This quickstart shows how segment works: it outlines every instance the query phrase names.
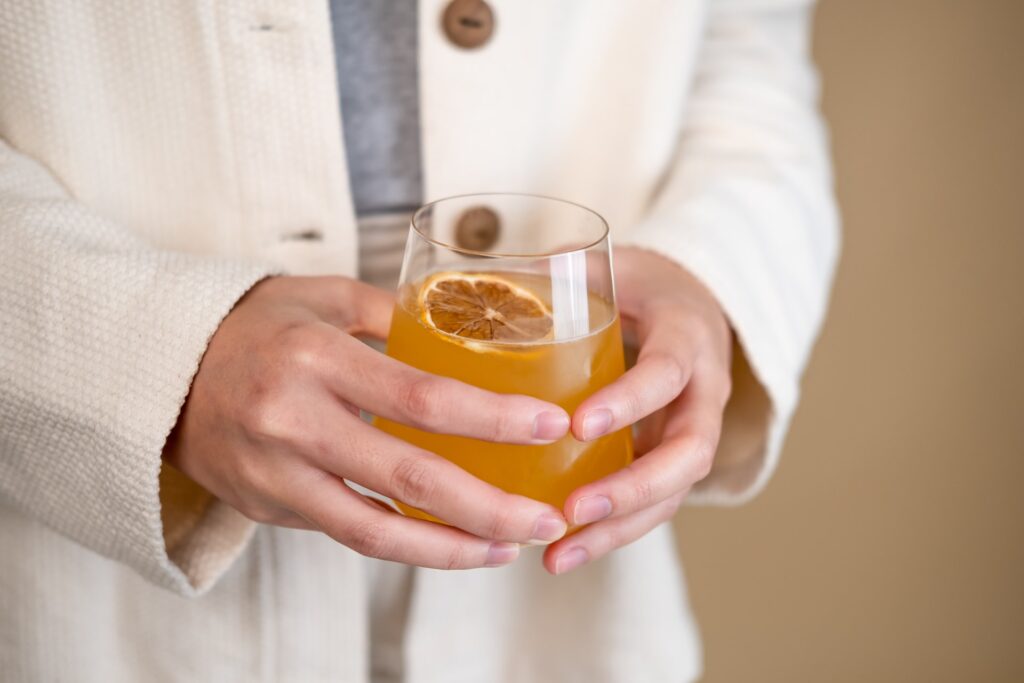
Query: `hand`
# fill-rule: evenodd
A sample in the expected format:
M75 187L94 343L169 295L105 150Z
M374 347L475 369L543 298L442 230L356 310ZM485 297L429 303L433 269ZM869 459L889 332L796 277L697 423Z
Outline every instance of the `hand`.
M573 414L572 433L584 442L642 420L636 446L639 457L629 467L575 490L566 501L564 511L569 523L590 525L548 547L543 564L552 574L564 573L635 540L673 516L691 486L709 474L720 435L723 411L732 389L730 372L732 336L727 320L711 293L682 267L664 257L637 248L616 249L615 260L619 310L624 323L634 325L639 347L637 364L616 381L586 399Z
M207 348L175 431L165 450L166 459L206 489L256 522L321 531L364 555L439 569L506 565L518 556L518 543L554 541L566 532L565 519L554 507L502 491L479 480L444 459L381 432L359 417L359 409L425 430L518 444L549 443L567 434L570 417L558 406L525 396L501 395L416 370L374 350L351 335L386 336L394 300L390 294L346 278L276 277L258 283L223 321ZM405 517L351 489L345 479L403 501L453 524L447 526Z

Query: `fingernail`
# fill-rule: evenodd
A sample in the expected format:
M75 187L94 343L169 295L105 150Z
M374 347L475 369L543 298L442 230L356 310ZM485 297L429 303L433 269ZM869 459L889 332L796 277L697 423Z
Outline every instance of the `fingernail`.
M553 513L545 513L539 517L534 528L532 536L529 543L533 545L547 544L557 540L563 536L567 530L567 524L560 516Z
M589 556L587 552L584 548L578 546L570 549L559 555L555 562L555 574L558 575L571 571L581 566L589 561Z
M506 565L516 560L519 555L519 544L503 542L497 542L490 545L488 550L485 567L497 567Z
M558 439L565 435L568 431L570 424L569 418L564 412L554 411L546 411L537 415L534 421L533 430L533 438L538 440L551 441Z
M584 417L582 428L582 437L584 441L588 441L604 435L611 426L613 417L609 410L601 408L589 411Z
M573 523L579 525L592 523L608 517L612 511L612 504L609 498L602 495L596 495L594 496L587 496L578 500L574 507L573 516Z

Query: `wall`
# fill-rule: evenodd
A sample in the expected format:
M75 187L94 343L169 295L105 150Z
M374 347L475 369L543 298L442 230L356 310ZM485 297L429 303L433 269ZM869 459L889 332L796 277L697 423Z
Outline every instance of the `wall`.
M707 682L762 681L1024 681L1024 302L1024 3L1019 0L825 0L818 11L815 52L824 78L824 109L832 127L846 243L830 316L806 376L804 395L776 477L762 496L744 508L686 510L678 524L693 598L706 640Z

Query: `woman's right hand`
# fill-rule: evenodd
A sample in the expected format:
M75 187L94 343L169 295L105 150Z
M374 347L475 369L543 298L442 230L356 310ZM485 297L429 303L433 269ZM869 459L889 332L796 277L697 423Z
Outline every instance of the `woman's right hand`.
M560 511L549 505L503 491L476 478L445 459L379 431L359 417L359 409L420 429L515 444L549 443L568 433L569 417L559 406L525 396L495 394L457 381L424 373L375 351L352 335L387 336L394 296L352 279L336 277L274 277L258 283L238 302L211 339L165 453L164 458L210 492L256 522L321 531L363 555L428 567L453 569L505 565L517 559L520 543L548 543L565 535L566 522ZM427 512L452 524L448 526L405 517L354 491L346 479Z

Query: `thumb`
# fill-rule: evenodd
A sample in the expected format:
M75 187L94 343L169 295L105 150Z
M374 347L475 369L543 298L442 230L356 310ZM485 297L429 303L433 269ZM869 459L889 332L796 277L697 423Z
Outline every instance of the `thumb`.
M392 313L395 303L395 295L391 292L375 287L351 278L338 276L321 276L317 277L291 278L300 282L299 298L303 305L309 307L326 322L350 335L386 339L390 326Z
M390 328L392 315L396 301L396 296L391 292L360 282L355 282L352 294L352 303L355 308L354 327L351 331L352 334L369 336L382 340L386 339Z

